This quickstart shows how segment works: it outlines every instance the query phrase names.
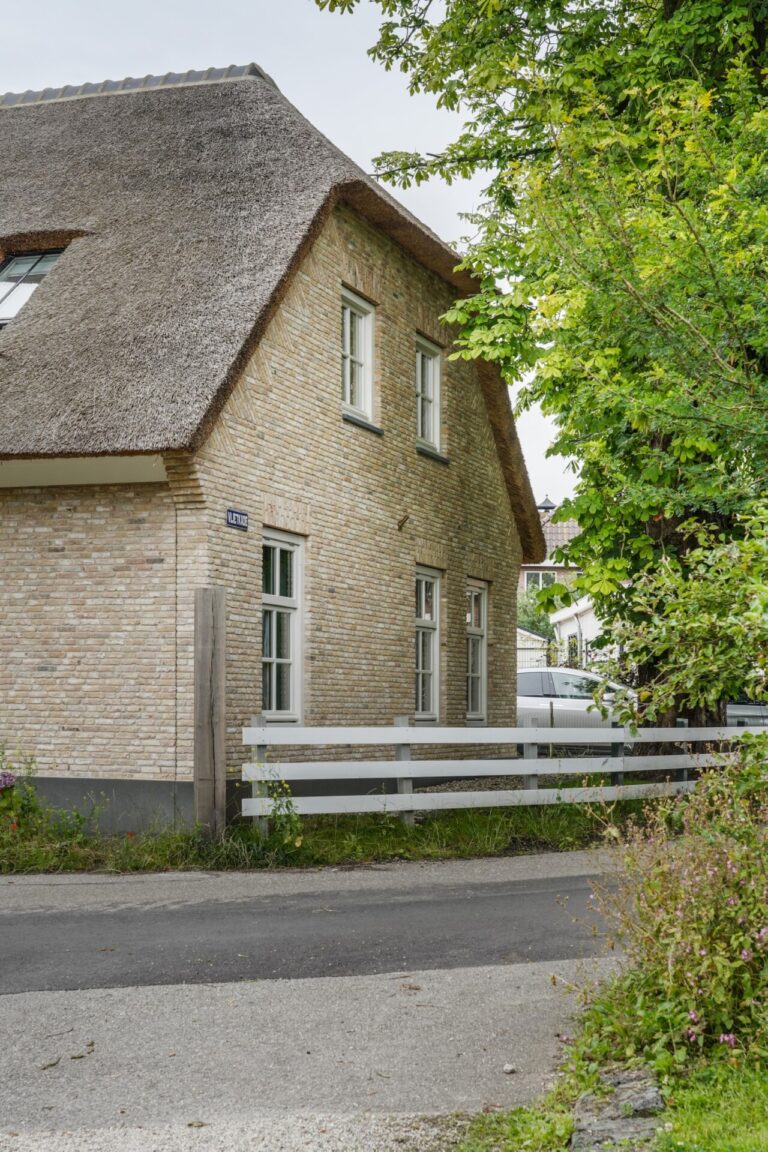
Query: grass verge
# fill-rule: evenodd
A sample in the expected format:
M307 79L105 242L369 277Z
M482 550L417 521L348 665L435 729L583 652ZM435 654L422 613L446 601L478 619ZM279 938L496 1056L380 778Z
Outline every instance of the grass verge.
M668 1109L659 1119L659 1132L651 1152L768 1152L768 1069L759 1065L729 1064L722 1060L713 1060L693 1067L687 1074L671 1080L667 1090ZM502 1113L480 1116L474 1120L455 1152L564 1152L569 1148L572 1130L571 1107L588 1082L583 1075L575 1074L535 1105Z
M587 807L567 804L529 809L461 810L427 816L410 827L394 816L344 816L315 817L291 822L288 830L277 825L267 838L259 836L249 825L236 826L214 842L195 830L162 830L118 836L100 836L95 830L95 819L41 807L30 819L0 821L0 873L106 870L122 872L200 869L215 870L346 865L403 860L453 859L584 848L599 843L607 827L621 828L638 808L637 801L620 804Z

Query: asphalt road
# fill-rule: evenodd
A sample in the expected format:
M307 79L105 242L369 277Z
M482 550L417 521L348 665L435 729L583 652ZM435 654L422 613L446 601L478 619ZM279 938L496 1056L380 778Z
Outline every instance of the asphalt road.
M552 1081L575 1004L567 989L615 971L616 958L603 956L588 913L590 877L604 871L605 858L588 852L511 859L389 865L376 868L223 874L87 875L0 878L0 1152L344 1152L445 1152L463 1122L456 1114L511 1107L532 1100Z
M589 908L591 874L517 878L491 871L490 877L470 879L455 871L453 881L435 867L419 872L381 869L385 885L355 884L352 872L340 886L338 872L312 873L305 884L299 875L291 891L273 892L268 875L252 874L247 882L228 887L225 876L212 886L182 897L173 877L155 878L154 889L112 881L93 904L93 878L84 878L78 901L57 902L62 887L42 881L28 893L30 901L6 899L13 884L0 885L0 994L25 992L365 975L410 969L445 969L583 958L599 954ZM47 889L49 901L39 904Z

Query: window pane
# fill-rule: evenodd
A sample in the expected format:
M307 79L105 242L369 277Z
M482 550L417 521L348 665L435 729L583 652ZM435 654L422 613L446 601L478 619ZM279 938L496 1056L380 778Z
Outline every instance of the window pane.
M468 690L467 709L469 713L480 713L480 680L476 677L470 677L468 680Z
M33 276L41 278L51 270L59 258L60 253L47 253L40 258L34 268Z
M553 671L552 674L554 679L556 695L563 698L580 699L591 699L598 683L583 676Z
M526 575L526 586L527 590L536 589L540 588L540 580L541 574L538 572L528 572Z
M274 665L267 663L262 665L262 707L264 711L271 711L273 706L272 701L272 670Z
M421 678L422 684L420 711L423 713L433 713L432 688L432 673L423 673Z
M423 618L429 620L434 620L434 582L431 580L424 580L424 595Z
M359 315L351 311L349 313L349 348L350 356L359 359L360 355L360 325L361 321Z
M466 596L466 608L465 613L467 626L471 625L472 617L472 610L473 594L471 591L467 591Z
M10 260L4 269L0 273L0 282L9 281L16 282L28 273L34 266L38 260L37 256L32 255L30 256L16 257Z
M555 574L551 572L545 572L541 574L541 583L542 587L546 587L555 583Z
M349 350L349 318L350 314L349 309L346 305L342 305L342 347L343 353L348 354Z
M274 547L265 545L263 548L263 562L262 589L264 593L271 595L275 594L275 554L276 550Z
M292 598L294 594L293 585L293 552L285 549L280 549L280 584L279 595L288 598Z
M421 676L418 672L415 677L415 712L421 712Z
M350 359L349 364L349 387L347 401L351 406L357 408L361 407L361 385L362 375L360 363L356 360Z
M417 578L415 584L415 615L417 619L423 618L423 581Z
M480 646L481 642L479 637L468 637L468 670L471 676L480 674Z
M543 676L541 672L523 672L518 674L517 683L517 691L519 696L536 697L540 697L544 695L543 681Z
M276 700L275 707L277 711L290 711L291 707L291 664L275 664L276 676Z
M278 659L290 659L291 655L291 614L287 612L276 612L276 655Z
M427 630L420 633L421 641L421 657L420 666L423 671L431 671L433 667L433 634Z
M432 370L432 358L422 353L421 356L421 390L424 397L431 399L433 395Z
M421 427L420 434L421 438L427 441L433 441L432 420L432 404L428 399L422 398L420 402L420 411Z
M6 295L0 304L0 320L8 320L14 317L35 291L37 283L26 281L13 287L12 291Z
M483 618L483 594L480 592L475 592L473 598L473 626L479 629L482 629L484 625Z
M273 657L274 653L273 646L274 642L273 631L273 619L274 613L269 610L263 610L262 615L262 655L265 657Z

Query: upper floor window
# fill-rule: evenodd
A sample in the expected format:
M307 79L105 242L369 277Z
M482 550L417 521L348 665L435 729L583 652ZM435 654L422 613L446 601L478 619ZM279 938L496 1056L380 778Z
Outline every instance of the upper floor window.
M286 721L298 720L301 714L302 658L302 540L285 534L266 530L263 541L262 558L262 709L267 718Z
M415 591L416 658L415 669L415 715L418 720L437 720L439 711L439 643L440 581L439 574L429 569L417 569Z
M417 337L416 346L416 374L417 434L418 440L436 449L440 449L440 426L441 422L440 401L440 350L422 337Z
M345 408L369 420L373 419L373 334L374 312L373 306L347 289L342 290L342 402Z
M556 580L556 576L554 572L550 571L528 571L526 574L526 591L536 590L553 584Z
M20 310L29 299L44 277L59 258L60 252L46 252L13 256L0 266L0 328L6 325Z

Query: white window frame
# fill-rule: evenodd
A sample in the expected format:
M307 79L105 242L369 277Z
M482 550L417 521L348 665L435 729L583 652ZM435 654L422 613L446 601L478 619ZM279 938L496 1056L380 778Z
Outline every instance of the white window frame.
M415 576L416 605L415 620L414 708L414 717L417 722L435 722L439 719L440 707L440 649L441 632L440 625L441 603L441 573L433 569L417 566ZM433 617L429 619L420 614L423 594L418 590L421 582L430 582L433 588ZM423 711L420 708L422 678L426 671L431 677L431 708ZM431 668L425 670L422 659L422 636L430 636Z
M488 690L488 583L473 579L466 579L466 598L480 596L481 622L479 626L473 624L469 614L466 623L466 719L473 721L487 721ZM470 678L479 680L479 708L474 711L470 709ZM479 671L475 673L470 672L470 651L474 642L479 641L480 652Z
M341 300L342 327L341 338L341 366L342 384L341 391L342 409L356 416L360 416L369 421L373 421L373 374L375 309L373 305L347 288L342 287ZM360 395L356 404L351 401L351 374L350 327L351 317L357 318L361 324L360 356L355 360L361 367Z
M301 722L303 711L303 698L304 552L305 543L304 538L264 527L262 535L262 547L272 546L293 553L293 596L287 597L262 591L262 650L261 661L262 683L262 714L268 722L286 723ZM290 686L291 708L286 710L266 709L263 705L265 666L275 667L278 657L265 657L263 651L263 616L265 610L280 610L289 613L291 618L290 635ZM277 573L279 578L279 551Z
M416 401L416 433L417 443L440 452L442 415L441 408L441 351L439 347L420 335L416 335L415 371ZM424 399L431 405L432 425L432 436L425 434L423 424L422 403ZM424 393L423 361L425 357L430 361L432 378L431 382L432 396Z
M525 590L526 592L533 588L540 589L544 587L556 582L556 574L553 570L539 569L541 570L526 571L525 576ZM544 581L544 576L548 577L546 584Z

